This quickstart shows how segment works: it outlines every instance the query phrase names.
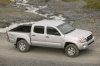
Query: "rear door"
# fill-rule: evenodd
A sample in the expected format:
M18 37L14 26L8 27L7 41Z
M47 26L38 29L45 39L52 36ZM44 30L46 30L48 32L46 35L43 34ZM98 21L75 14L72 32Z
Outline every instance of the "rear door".
M45 28L46 27L42 26L36 25L38 26L34 26L32 30L30 31L32 31L31 34L31 41L32 45L40 46L44 46L45 44Z

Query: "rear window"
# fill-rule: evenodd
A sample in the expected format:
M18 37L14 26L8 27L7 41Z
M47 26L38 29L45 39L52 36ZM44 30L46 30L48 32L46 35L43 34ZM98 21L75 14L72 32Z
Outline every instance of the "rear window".
M31 30L31 26L27 25L23 25L19 26L15 28L10 30L11 31L24 32L30 32Z

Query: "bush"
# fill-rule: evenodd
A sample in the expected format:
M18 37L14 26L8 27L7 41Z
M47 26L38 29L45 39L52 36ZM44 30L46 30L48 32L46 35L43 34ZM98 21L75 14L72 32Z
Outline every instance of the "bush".
M96 9L100 9L100 0L86 0L84 1L88 4L84 7L87 8L91 8Z
M0 0L0 5L4 5L2 6L9 5L10 4L10 0Z

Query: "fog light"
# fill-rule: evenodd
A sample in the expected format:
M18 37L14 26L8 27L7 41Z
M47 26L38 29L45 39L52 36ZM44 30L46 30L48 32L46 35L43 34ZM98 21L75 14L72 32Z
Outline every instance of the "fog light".
M87 45L83 45L83 48L87 48Z

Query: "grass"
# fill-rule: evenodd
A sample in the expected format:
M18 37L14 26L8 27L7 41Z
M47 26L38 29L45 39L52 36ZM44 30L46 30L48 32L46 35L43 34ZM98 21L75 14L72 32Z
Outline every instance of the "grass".
M10 0L0 0L0 5L1 5L5 6L10 4Z
M95 9L100 9L100 0L83 0L88 4L84 7L86 8Z

